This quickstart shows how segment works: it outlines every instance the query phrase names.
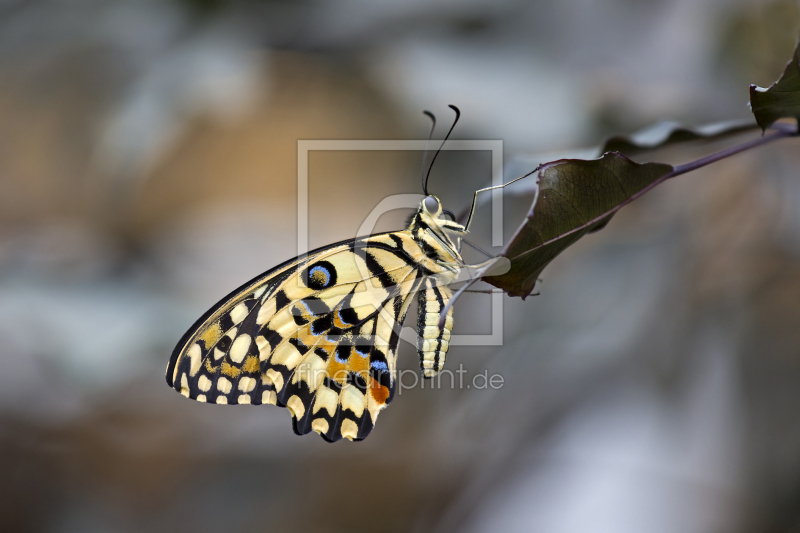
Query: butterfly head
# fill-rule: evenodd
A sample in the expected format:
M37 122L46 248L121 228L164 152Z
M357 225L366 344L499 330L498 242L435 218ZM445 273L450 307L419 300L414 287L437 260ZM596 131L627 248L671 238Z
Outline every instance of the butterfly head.
M453 235L458 236L466 234L464 226L455 221L453 214L444 209L439 199L433 195L427 195L420 203L419 207L410 220L408 228L418 242L425 243L439 249L445 248L448 256L459 258L458 248L452 239Z
M455 221L455 216L450 212L443 208L440 200L434 195L428 195L420 202L420 206L411 220L411 225L421 225L427 228L435 229L440 233L444 231L461 235L467 234L464 226Z

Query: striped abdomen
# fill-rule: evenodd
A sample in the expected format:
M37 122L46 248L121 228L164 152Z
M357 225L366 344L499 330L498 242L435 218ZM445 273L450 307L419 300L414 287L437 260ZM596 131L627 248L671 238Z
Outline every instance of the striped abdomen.
M448 311L444 327L440 330L438 326L440 313L452 295L451 291L445 286L436 286L434 278L428 278L423 281L418 294L418 351L421 369L424 377L429 378L435 376L443 366L448 348L453 321L452 316L452 307Z

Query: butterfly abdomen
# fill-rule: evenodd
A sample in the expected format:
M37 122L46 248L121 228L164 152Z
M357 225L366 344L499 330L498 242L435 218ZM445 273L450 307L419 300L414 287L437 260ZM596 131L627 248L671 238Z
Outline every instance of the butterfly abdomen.
M452 295L451 291L445 286L437 286L433 278L428 278L423 283L418 294L418 350L421 370L424 377L430 378L436 375L443 367L449 343L453 321L452 314L452 308L448 310L444 326L441 330L438 325L440 313Z

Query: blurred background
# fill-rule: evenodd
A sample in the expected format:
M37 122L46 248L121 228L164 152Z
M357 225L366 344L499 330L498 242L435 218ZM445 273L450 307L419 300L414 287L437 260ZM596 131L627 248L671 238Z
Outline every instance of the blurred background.
M545 270L538 297L504 300L504 346L452 348L447 366L504 376L501 389L403 389L365 442L328 444L315 436L295 437L286 409L204 405L187 401L164 383L164 370L175 343L199 315L240 283L296 254L297 143L298 139L421 139L429 132L423 108L438 114L440 139L453 117L446 104L457 104L464 113L453 138L503 140L507 179L567 150L599 145L607 135L630 132L663 118L690 124L749 118L747 85L767 86L780 75L800 29L800 9L794 0L567 0L549 3L514 0L455 2L188 0L1 0L0 10L0 530L12 532L491 531L578 532L800 532L800 149L792 139L737 156L667 183L619 213L605 230L583 239ZM350 238L382 197L419 191L420 152L312 152L309 163L310 246ZM430 190L456 212L490 179L490 157L486 152L445 152L432 173ZM455 308L456 333L490 333L489 296L466 295ZM522 188L506 195L506 239L532 199ZM662 151L658 160L687 162L726 145L717 143ZM488 210L482 207L474 239L488 248ZM408 211L382 216L378 230L401 228ZM417 368L415 349L402 343L399 368Z

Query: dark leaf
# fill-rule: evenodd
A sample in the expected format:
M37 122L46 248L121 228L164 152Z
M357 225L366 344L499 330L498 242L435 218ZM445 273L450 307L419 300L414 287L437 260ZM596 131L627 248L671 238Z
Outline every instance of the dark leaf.
M758 124L764 130L771 126L774 122L782 118L793 118L800 122L800 42L792 59L787 65L780 79L769 87L765 89L754 85L750 85L750 106Z
M509 295L525 297L531 293L541 272L557 255L586 234L603 226L616 211L668 177L674 169L669 165L658 163L637 164L619 153L606 153L600 159L592 160L569 159L551 162L540 167L538 174L539 191L533 207L506 247L502 255L511 260L510 270L504 275L486 277L485 281L506 291Z

